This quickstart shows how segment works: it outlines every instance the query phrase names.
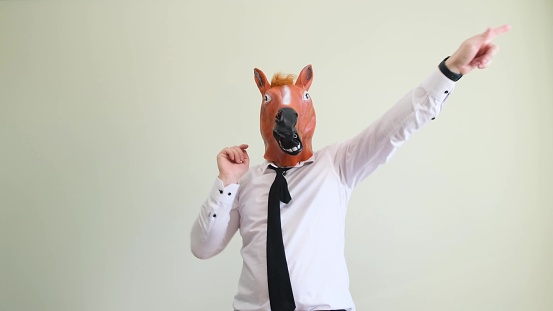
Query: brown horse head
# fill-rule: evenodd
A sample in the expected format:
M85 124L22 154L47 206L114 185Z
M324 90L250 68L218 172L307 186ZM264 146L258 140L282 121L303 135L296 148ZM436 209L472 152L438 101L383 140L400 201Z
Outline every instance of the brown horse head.
M294 166L300 162L308 159L313 155L312 138L316 123L316 116L308 90L312 82L313 76L312 65L307 65L300 73L294 84L292 75L285 76L277 74L273 78L270 85L263 71L254 68L254 78L262 96L260 119L261 134L265 144L265 159L279 166Z

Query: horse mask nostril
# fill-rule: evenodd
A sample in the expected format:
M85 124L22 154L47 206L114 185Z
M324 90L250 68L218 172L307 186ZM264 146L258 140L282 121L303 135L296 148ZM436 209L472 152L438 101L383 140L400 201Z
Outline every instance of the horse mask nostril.
M282 112L283 111L279 110L276 115L275 118L275 122L277 123L282 122Z

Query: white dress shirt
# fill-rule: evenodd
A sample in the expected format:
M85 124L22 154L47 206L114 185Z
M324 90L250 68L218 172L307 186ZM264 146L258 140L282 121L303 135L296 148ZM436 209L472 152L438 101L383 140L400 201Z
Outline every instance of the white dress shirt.
M298 164L285 174L292 199L288 204L281 203L281 213L283 238L293 292L297 310L328 310L337 309L356 310L349 289L349 278L344 255L344 237L347 206L353 189L358 183L387 161L394 152L411 134L434 118L440 111L443 103L451 92L455 84L436 69L419 86L412 90L379 119L352 139L328 146L316 152L309 160ZM238 229L243 242L241 251L243 266L233 306L236 311L270 311L266 265L266 234L268 193L275 176L275 171L266 167L271 164L266 161L259 165L250 167L249 171L241 178L239 184L232 184L224 187L222 181L217 178L208 198L202 207L191 233L191 249L195 256L205 259L214 256L224 249Z

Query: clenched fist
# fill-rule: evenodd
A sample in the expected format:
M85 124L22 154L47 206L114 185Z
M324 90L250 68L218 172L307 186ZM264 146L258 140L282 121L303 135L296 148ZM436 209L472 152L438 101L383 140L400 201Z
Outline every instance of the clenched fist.
M242 144L238 146L228 147L223 149L218 153L217 158L217 163L219 171L219 177L223 182L224 186L234 183L238 183L240 177L246 173L249 168L249 158L248 154L246 150L249 146L246 144Z

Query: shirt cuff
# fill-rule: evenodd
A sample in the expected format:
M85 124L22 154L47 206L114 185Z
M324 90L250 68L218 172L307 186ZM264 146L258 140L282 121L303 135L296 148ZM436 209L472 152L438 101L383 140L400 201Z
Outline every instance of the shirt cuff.
M236 194L239 188L239 184L230 184L225 187L222 181L218 178L217 178L212 188L210 195L212 199L218 202L225 204L232 204L234 200Z
M449 95L453 90L455 86L455 82L446 77L439 69L435 69L422 83L422 87L427 91L429 96L437 101L442 103L446 100Z

